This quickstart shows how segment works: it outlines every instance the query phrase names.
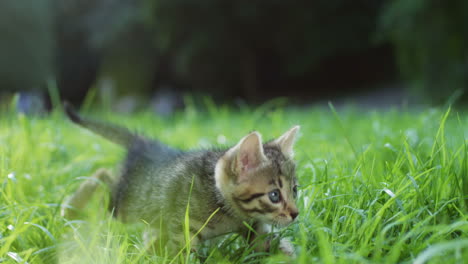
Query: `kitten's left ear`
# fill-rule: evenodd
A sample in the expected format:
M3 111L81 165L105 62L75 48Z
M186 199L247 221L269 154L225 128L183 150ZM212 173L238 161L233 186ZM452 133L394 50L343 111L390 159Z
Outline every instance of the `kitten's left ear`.
M273 141L273 144L278 145L284 155L290 158L292 158L294 154L293 151L293 147L295 140L297 136L297 132L299 131L300 127L299 125L293 127L277 139Z

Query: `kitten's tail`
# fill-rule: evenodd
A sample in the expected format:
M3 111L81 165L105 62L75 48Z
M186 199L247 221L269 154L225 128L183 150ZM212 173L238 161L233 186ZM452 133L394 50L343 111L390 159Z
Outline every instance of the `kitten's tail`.
M126 128L89 119L81 117L73 108L68 102L65 102L64 105L65 112L71 121L82 126L83 127L113 142L129 148L135 140L139 140L138 136L127 129Z

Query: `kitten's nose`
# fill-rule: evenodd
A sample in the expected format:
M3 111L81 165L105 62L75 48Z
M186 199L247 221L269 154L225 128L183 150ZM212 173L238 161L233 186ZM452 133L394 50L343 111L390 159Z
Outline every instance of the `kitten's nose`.
M294 211L290 213L292 220L295 220L296 216L297 217L299 213L298 211Z

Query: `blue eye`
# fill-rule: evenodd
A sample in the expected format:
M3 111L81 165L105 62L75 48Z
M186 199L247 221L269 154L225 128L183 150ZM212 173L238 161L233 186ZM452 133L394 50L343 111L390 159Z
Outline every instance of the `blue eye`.
M277 189L274 190L268 193L269 199L274 203L278 203L281 199L280 195L280 191Z

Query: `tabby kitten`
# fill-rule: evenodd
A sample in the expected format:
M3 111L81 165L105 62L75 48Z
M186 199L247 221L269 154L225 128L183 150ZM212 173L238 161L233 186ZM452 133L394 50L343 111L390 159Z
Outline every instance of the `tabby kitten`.
M71 219L77 210L83 209L98 185L96 179L110 186L111 194L110 210L115 217L125 222L146 221L156 232L155 247L176 252L185 245L184 233L185 213L189 207L189 226L192 249L201 241L235 231L241 234L252 242L260 235L269 234L272 225L285 226L294 221L299 213L295 203L297 191L297 183L293 158L293 144L300 126L295 126L276 140L263 143L259 132L252 132L240 140L238 144L228 149L222 150L215 149L209 150L183 151L171 148L158 141L148 139L132 133L124 128L83 118L66 105L66 113L72 121L112 141L124 146L128 151L121 173L118 177L112 177L106 170L100 170L92 177L83 183L62 208L62 215ZM294 249L286 239L281 239L279 248L288 255L294 255ZM256 250L269 251L269 239L263 239L261 243L255 243ZM254 227L256 232L250 233L244 222Z

